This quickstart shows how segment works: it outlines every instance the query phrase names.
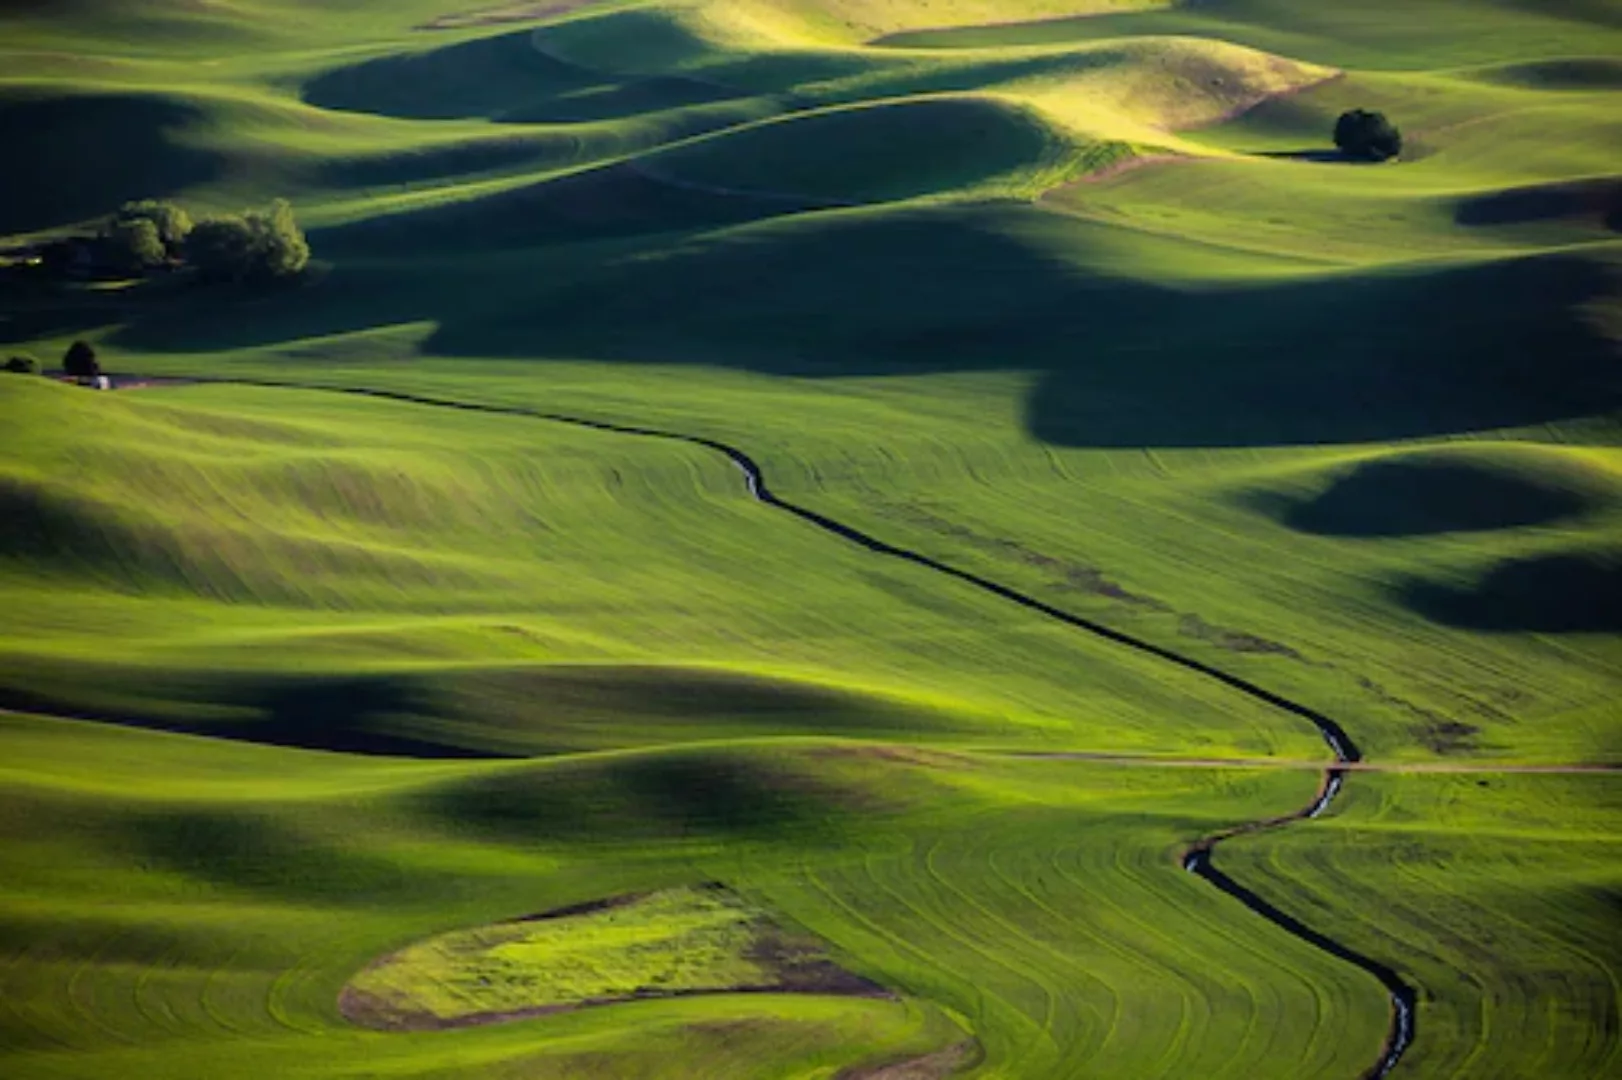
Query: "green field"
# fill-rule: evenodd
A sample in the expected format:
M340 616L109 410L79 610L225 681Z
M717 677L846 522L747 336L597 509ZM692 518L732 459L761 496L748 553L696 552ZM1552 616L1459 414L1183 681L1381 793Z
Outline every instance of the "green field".
M808 1079L1377 1076L1399 1018L1376 968L1414 994L1414 1029L1388 1075L1596 1077L1622 1071L1622 239L1622 6L1610 0L1205 0L474 0L75 0L1 7L0 358L93 341L108 371L158 381L107 395L27 375L0 375L0 1068L7 1077L791 1077ZM256 290L187 280L50 284L10 271L8 252L90 227L126 200L156 196L205 214L291 199L317 260L297 282ZM1377 107L1403 127L1399 161L1356 165L1328 152L1337 115ZM1321 725L1336 724L1360 763L1321 814L1300 820L1332 759ZM1191 844L1239 829L1212 858L1248 900L1181 868ZM806 987L763 958L763 936L838 980ZM371 1024L339 1005L363 990L412 1022Z

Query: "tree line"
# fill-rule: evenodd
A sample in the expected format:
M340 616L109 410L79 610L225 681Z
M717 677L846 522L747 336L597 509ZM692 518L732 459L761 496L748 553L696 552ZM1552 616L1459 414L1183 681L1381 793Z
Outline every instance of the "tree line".
M123 275L142 276L166 270L190 268L200 280L215 282L260 283L297 276L310 263L310 247L288 201L277 199L264 208L194 220L183 207L166 201L146 200L128 202L104 222L93 236L65 238L50 242L39 250L39 259L47 274L56 277Z

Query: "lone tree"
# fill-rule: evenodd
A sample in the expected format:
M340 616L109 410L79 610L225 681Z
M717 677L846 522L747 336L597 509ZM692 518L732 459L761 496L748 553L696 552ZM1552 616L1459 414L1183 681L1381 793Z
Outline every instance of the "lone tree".
M66 375L75 379L93 379L102 374L94 347L82 340L76 340L68 347L63 360L63 368Z
M309 262L310 249L303 233L296 223L290 204L283 200L275 200L267 209L201 221L190 233L185 248L188 260L206 281L255 282L290 277L302 271Z
M1334 132L1335 145L1346 157L1363 161L1382 162L1398 157L1402 149L1402 137L1398 128L1382 113L1360 109L1355 109L1342 114L1337 121Z
M37 360L31 356L23 354L10 356L4 365L4 370L9 373L26 374L36 374L40 371Z

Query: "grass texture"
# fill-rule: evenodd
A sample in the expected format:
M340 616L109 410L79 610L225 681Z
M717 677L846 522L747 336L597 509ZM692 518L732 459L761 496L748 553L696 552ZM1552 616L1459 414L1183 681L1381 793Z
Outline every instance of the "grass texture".
M291 197L319 261L297 286L253 293L161 280L108 287L0 283L0 348L51 358L83 336L112 371L180 376L178 383L100 396L32 377L0 376L0 708L0 869L0 1072L19 1076L839 1077L919 1059L979 1077L1363 1075L1389 1023L1379 983L1269 924L1178 867L1189 842L1306 804L1326 749L1308 724L1215 682L857 545L752 500L728 457L693 441L593 430L558 417L670 432L746 450L780 498L1332 715L1373 762L1474 772L1356 773L1325 817L1223 843L1215 862L1270 903L1401 973L1419 991L1418 1038L1392 1076L1605 1075L1618 1068L1615 776L1494 773L1495 768L1622 761L1622 486L1617 131L1622 28L1608 3L1410 0L1327 6L1278 0L672 0L539 3L79 0L0 11L0 136L12 154L0 247L79 228L132 197L174 197L199 213ZM665 985L748 983L743 911L763 912L887 994L721 993L641 1000L445 1030L375 1030L345 1019L339 995L371 978L450 1017L462 944L521 929L544 993L496 980L475 1011L522 1010ZM1326 152L1334 117L1351 106L1387 111L1407 138L1401 162L1355 166ZM552 924L511 919L630 894L659 899ZM1160 766L1038 759L1009 753L1100 752L1163 760ZM347 388L419 395L440 406L333 393ZM555 419L459 410L452 403L527 409ZM198 374L290 385L191 385Z
M610 898L600 910L569 910L532 919L446 934L411 946L368 967L346 986L343 1000L351 1017L388 1026L455 1024L562 1007L629 1000L644 996L765 989L782 986L767 937L771 932L762 915L721 889L684 887L631 898Z

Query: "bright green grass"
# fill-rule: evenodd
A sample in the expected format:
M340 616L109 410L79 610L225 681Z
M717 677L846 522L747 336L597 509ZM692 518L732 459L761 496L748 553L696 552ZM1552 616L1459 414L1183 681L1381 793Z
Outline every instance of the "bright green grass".
M418 31L445 3L82 1L20 7L0 20L0 133L25 168L0 211L0 232L20 236L92 219L130 196L175 195L201 211L292 195L326 266L296 290L252 297L156 288L40 293L0 306L0 342L47 357L91 335L114 370L232 373L520 405L722 439L749 450L784 497L1276 689L1337 717L1374 760L1617 761L1619 517L1616 412L1616 19L1608 4L1433 1L1352 5L1236 0L1098 15L1098 4L767 0L591 5L535 23ZM18 718L0 724L0 1071L28 1076L828 1076L977 1040L980 1076L1348 1076L1370 1066L1388 1017L1375 981L1266 925L1176 866L1191 838L1305 803L1310 773L1127 769L989 757L1003 748L1322 758L1311 730L1220 689L853 547L747 500L735 469L710 451L535 422L293 391L189 387L110 396L0 379L0 682L14 699L230 739ZM1311 924L1394 966L1422 992L1410 1075L1601 1075L1616 1069L1614 781L1357 776L1335 815L1222 848L1218 863ZM715 881L821 939L844 967L898 992L898 1001L755 994L639 1002L475 1030L381 1034L342 1023L337 995L370 962L436 936L570 903ZM1336 113L1357 104L1387 109L1410 137L1404 162L1371 169L1314 161ZM296 751L239 740L414 755L555 755L540 761L414 760ZM1131 154L1180 157L1075 181Z
M1372 954L1399 951L1424 992L1420 1030L1452 1030L1462 1022L1477 1034L1469 1043L1420 1036L1407 1069L1415 1076L1466 1076L1504 1073L1556 1076L1604 1075L1617 1070L1622 1050L1610 1035L1618 1017L1622 954L1615 929L1620 877L1615 822L1620 788L1613 777L1485 776L1451 778L1359 777L1341 811L1324 822L1324 834L1287 832L1240 841L1224 851L1226 868L1288 910L1307 911L1347 929L1343 940Z
M242 746L233 752L246 768L326 789L320 797L274 798L205 794L181 780L136 783L113 795L58 783L64 745L95 746L97 728L15 719L36 753L7 736L8 759L28 764L30 780L6 783L7 826L44 822L5 845L6 1029L15 1067L30 1075L94 1075L161 1064L164 1076L206 1075L228 1057L240 1071L341 1073L364 1060L413 1076L485 1062L560 1076L592 1059L611 1076L646 1067L650 1031L670 1031L668 1075L687 1075L719 1056L718 1074L814 1076L821 1067L959 1042L966 1027L986 1049L988 1075L1043 1075L1089 1059L1112 1071L1153 1055L1170 1070L1265 1066L1269 1045L1247 1034L1254 1025L1291 1030L1289 1055L1352 1075L1385 1022L1379 989L1279 934L1235 938L1230 906L1176 867L1175 845L1243 807L1302 797L1309 775L1089 770L1081 766L874 757L857 745L762 746L538 765L420 766L417 779L386 763L370 778L327 756ZM840 963L906 995L902 1002L751 995L647 1002L449 1033L383 1035L345 1025L334 1012L340 987L371 960L433 934L585 899L717 879L829 941ZM186 768L197 740L113 733L150 776ZM778 1049L743 1065L725 1065L726 1023L763 1027ZM597 770L573 812L549 796L560 768ZM1337 1022L1324 1023L1313 985L1332 987ZM702 800L696 779L731 784L728 801ZM1310 974L1258 997L1254 988L1288 969Z
M518 753L834 730L1009 745L1191 747L1301 757L1320 753L1310 728L1236 695L1212 697L1200 683L959 586L942 591L926 570L883 562L749 500L732 465L700 448L531 421L308 393L196 387L101 398L34 379L0 383L22 422L7 428L6 640L9 687L65 706L208 725L270 740L361 749L368 735Z
M958 394L1017 408L1018 382L935 380L934 419L897 406L886 382L775 392L757 380L717 378L700 391L652 370L638 388L659 386L660 411L638 408L622 385L583 367L554 367L541 394L525 374L497 366L480 368L480 397L670 426L741 442L764 463L777 489L873 529L1332 707L1371 753L1417 755L1437 748L1514 761L1613 758L1614 635L1559 632L1573 593L1547 592L1517 617L1554 636L1481 631L1465 621L1415 617L1414 598L1454 589L1465 598L1496 565L1614 547L1617 464L1613 450L1503 445L1457 451L1446 472L1388 470L1347 490L1340 479L1387 457L1366 451L1060 451L1031 442L978 437ZM700 660L699 646L722 625L752 619L750 644L717 638L709 657L753 672L903 691L897 704L948 706L911 715L821 698L798 730L814 730L837 710L891 733L908 728L1002 741L1033 737L1089 747L1219 748L1210 720L1156 741L1178 713L1158 714L1150 730L1102 693L1085 707L1072 657L1095 652L1077 635L1031 628L1007 639L1012 651L987 651L984 625L972 650L954 634L920 636L903 649L876 648L859 661L811 644L800 631L810 598L889 570L744 501L730 466L697 453L693 467L714 470L714 496L738 514L724 534L794 536L827 567L814 575L762 569L762 579L807 591L784 627L756 594L729 597L713 616L694 611L681 655ZM641 644L607 624L589 636L591 609L540 622L533 612L425 618L402 599L371 601L396 610L385 619L332 612L215 608L199 641L196 600L159 604L58 585L52 624L17 631L27 650L76 655L88 633L129 620L129 647L154 658L210 655L209 667L278 663L255 648L269 639L370 665L407 646L424 660L657 662L662 634ZM1524 498L1531 515L1404 523L1456 484L1480 476L1492 499ZM195 389L101 403L52 390L66 405L168 413L190 399L260 400L284 421L291 416L276 393ZM1286 756L1315 753L1310 734L1282 719L1257 717L1271 734L1233 735L1235 748L1270 746ZM1020 696L1066 727L1013 727L970 719L1005 709L1019 670L1030 687ZM769 394L775 414L795 421L770 433L715 420ZM430 393L459 393L467 370L427 367L392 381ZM1084 676L1128 695L1152 692L1105 673L1126 660L1105 649ZM576 437L528 420L475 420L524 440ZM605 730L563 738L572 713L561 708L547 734L567 745L599 745ZM334 400L319 407L412 418L418 409ZM737 550L730 565L754 565L783 543L772 539ZM688 452L672 445L630 443L653 464ZM582 452L599 455L615 438L582 432ZM361 368L319 377L368 384L378 371ZM1022 619L966 596L986 620ZM79 595L88 624L75 631L68 598ZM576 575L570 587L597 598L612 595ZM288 589L268 568L248 564L271 589ZM826 445L837 474L801 448ZM487 683L477 696L498 701L506 692ZM1013 659L1034 640L1050 651ZM877 617L892 602L863 596ZM502 740L534 738L506 724ZM701 734L706 718L694 716L686 738ZM605 701L628 703L604 684Z
M1259 922L1179 868L1175 855L1192 836L1305 799L1310 773L1140 768L903 753L848 743L759 744L534 763L399 764L11 717L0 735L15 772L4 782L4 1022L9 1067L30 1076L95 1076L140 1069L177 1077L210 1075L225 1064L248 1075L341 1075L363 1066L408 1076L529 1070L528 1074L810 1076L856 1061L921 1053L975 1036L987 1075L1360 1075L1384 1031L1387 1007L1378 984ZM1489 780L1510 798L1497 811L1477 801L1475 778L1357 778L1346 811L1295 832L1240 842L1218 857L1279 901L1317 914L1418 983L1426 1066L1469 1076L1471 1059L1571 1076L1603 1073L1616 1045L1582 1035L1617 1007L1604 897L1617 886L1607 839L1616 825L1610 778ZM842 965L904 995L902 1001L751 994L648 1001L449 1032L381 1034L345 1024L335 1012L339 989L372 960L446 932L570 903L714 880L818 935ZM130 778L117 791L87 791L77 778L94 755L119 758ZM730 785L727 801L690 802L699 776ZM588 796L573 807L552 794L560 785ZM205 775L233 769L237 791ZM582 768L597 774L585 787L564 778ZM1558 988L1532 971L1563 972Z
M711 991L774 986L777 975L759 959L758 913L718 890L682 888L661 891L598 911L456 931L407 947L357 975L345 991L366 1001L369 1022L454 1021L521 1010L634 997L639 994Z

